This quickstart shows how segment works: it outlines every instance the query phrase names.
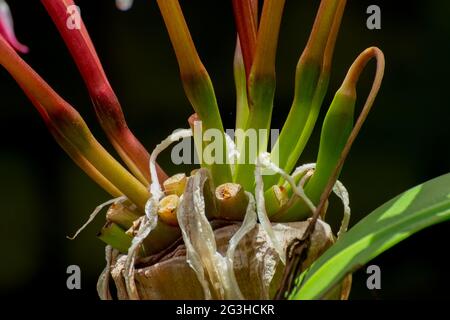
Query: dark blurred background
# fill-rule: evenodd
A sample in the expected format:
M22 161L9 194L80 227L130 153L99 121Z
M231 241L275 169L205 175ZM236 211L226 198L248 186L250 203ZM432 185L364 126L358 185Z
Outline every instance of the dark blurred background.
M375 106L354 146L341 178L350 192L354 223L389 199L415 185L450 171L450 104L448 100L450 41L449 1L361 1L349 0L337 45L329 93L325 102L327 106L353 60L366 47L376 45L384 51L387 62L384 83ZM2 103L1 111L0 188L0 241L2 245L0 269L0 294L21 297L44 295L49 298L61 297L83 299L96 299L95 282L104 266L104 244L94 237L104 221L100 216L74 241L67 240L66 235L73 234L97 205L109 199L108 195L75 166L54 141L35 110L9 75L1 68L0 76ZM187 127L186 120L192 112L179 80L177 63L155 1L137 0L131 11L125 13L117 10L113 0L94 1L80 0L82 15L112 84L121 101L130 127L149 149L175 129ZM355 274L351 299L372 299L449 298L450 277L448 263L450 222L420 232L374 260L382 272L382 290L370 291L365 286L367 276L364 268ZM99 140L112 151L98 125L83 83L60 37L39 1L10 0L19 39L30 47L31 51L25 58L53 87L60 94L79 110ZM233 127L235 111L232 65L235 40L235 30L230 1L182 0L182 5L200 55L212 78L226 128ZM277 92L273 128L280 128L288 112L293 92L295 66L308 37L319 1L288 0L281 31L277 67ZM66 267L72 264L80 265L82 272L82 290L69 291L66 287ZM382 30L369 31L366 27L366 8L371 4L380 5L382 12ZM314 162L320 129L319 124L301 161ZM359 107L370 88L374 67L369 67L361 81ZM171 174L191 169L172 166L166 153L160 163ZM335 206L334 228L341 214L340 206Z

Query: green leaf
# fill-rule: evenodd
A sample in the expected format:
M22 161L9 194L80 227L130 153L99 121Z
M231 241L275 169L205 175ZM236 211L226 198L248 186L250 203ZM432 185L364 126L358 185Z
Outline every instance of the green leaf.
M353 272L381 253L413 234L427 227L450 219L450 174L446 174L415 187L407 191L386 203L374 211L358 223L334 245L321 256L316 262L297 279L297 284L301 283L298 279L303 278L300 288L295 288L288 298L293 299L319 299L348 274Z

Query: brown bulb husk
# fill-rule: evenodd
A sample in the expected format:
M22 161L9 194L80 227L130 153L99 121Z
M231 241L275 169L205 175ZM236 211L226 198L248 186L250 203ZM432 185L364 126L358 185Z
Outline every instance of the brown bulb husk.
M273 234L271 239L263 226L256 223L255 204L253 200L249 202L246 217L243 223L226 222L225 225L218 220L208 221L206 201L213 193L204 185L209 178L208 170L200 169L193 177L189 177L178 211L178 221L184 237L163 252L148 257L138 258L132 270L125 270L127 255L113 255L106 269L106 274L111 274L115 284L118 299L141 299L182 300L239 298L256 300L273 298L283 279L284 266L271 240L276 238L278 251L282 249L285 253L288 246L296 239L302 238L310 222L272 223ZM334 243L334 237L329 225L319 219L310 238L310 244L305 261L301 267L303 271L310 265L328 248ZM327 293L323 298L334 299L347 298L351 283L348 278ZM242 232L242 228L248 230L237 243L234 236ZM237 244L234 252L228 249L230 243ZM111 295L104 295L105 299Z
M234 261L234 269L239 287L245 299L269 299L273 297L279 285L283 274L284 268L280 260L264 230L258 225L244 237L236 249ZM180 244L176 249L161 256L155 264L154 258L150 264L138 264L135 269L135 281L139 297L141 300L166 299L205 299L202 287L196 275L186 261L186 250L184 244ZM311 246L303 267L306 268L334 242L330 226L319 220L311 239ZM294 238L301 238L309 222L293 222L295 223L277 224L272 225L277 236L286 248ZM129 295L125 286L124 271L125 256L119 256L111 268L111 274L117 290L118 299L128 299ZM228 246L228 241L238 229L240 225L235 224L214 230L218 251L224 255ZM347 298L348 294L343 294L349 291L348 279L345 288L340 287L325 297L333 299ZM270 289L266 292L265 285Z

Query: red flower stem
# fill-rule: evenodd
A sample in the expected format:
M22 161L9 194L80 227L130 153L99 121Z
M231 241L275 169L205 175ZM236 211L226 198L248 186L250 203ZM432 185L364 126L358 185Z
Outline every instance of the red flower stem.
M144 210L145 205L149 197L149 193L146 187L141 183L115 160L99 143L93 136L86 124L78 112L58 95L27 63L23 61L3 37L0 37L0 63L11 75L24 90L27 95L31 97L41 115L47 123L51 122L53 127L61 137L55 136L59 143L66 141L71 143L67 147L75 150L80 154L105 178L140 209Z
M255 12L255 6L257 10L257 6L255 4L255 0L233 0L232 2L236 25L240 41L244 62L247 78L251 75L250 74L256 49L257 35L257 12Z
M85 82L94 105L99 122L106 133L111 143L132 172L139 180L147 185L150 181L149 164L149 153L134 135L128 127L119 101L112 88L108 80L86 28L80 16L80 28L68 29L67 22L70 17L67 8L75 4L73 0L40 0L55 24L70 52ZM166 180L167 176L158 166L158 176L161 181Z

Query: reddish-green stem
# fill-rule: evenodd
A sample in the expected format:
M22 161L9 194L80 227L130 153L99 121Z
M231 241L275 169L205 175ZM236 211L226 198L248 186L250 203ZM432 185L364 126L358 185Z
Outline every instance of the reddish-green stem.
M86 28L80 16L80 28L67 28L67 21L69 17L67 8L75 4L73 0L42 0L41 1L55 24L70 52L85 82L94 105L96 113L100 123L114 147L124 161L136 177L142 182L146 184L150 183L149 162L149 153L132 133L127 124L119 101L108 80ZM158 166L158 175L160 180L165 180L167 176Z

